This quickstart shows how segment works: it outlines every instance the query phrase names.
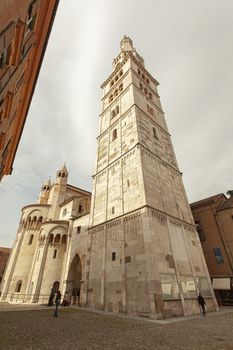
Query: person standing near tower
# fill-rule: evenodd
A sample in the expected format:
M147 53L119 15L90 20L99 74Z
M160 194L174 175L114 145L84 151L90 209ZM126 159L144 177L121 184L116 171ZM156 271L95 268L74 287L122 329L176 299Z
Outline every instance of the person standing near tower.
M61 299L61 294L60 289L57 293L55 301L55 311L53 316L56 317L58 317L58 307L60 303Z
M201 294L202 293L199 293L198 298L198 302L200 307L201 305L202 313L205 317L206 316L205 305L206 303L204 299Z

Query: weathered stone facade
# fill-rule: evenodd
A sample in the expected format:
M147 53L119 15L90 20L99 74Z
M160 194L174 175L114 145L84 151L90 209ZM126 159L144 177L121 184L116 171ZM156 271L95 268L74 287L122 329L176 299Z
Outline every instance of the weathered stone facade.
M93 177L93 190L90 209L90 195L79 194L86 205L82 216L77 218L72 212L80 208L78 193L75 189L74 199L66 201L68 187L61 176L49 191L49 197L42 195L40 204L46 212L46 219L40 226L35 244L45 244L40 256L34 264L38 264L38 280L35 298L39 298L41 293L48 294L53 282L58 281L62 287L62 292L68 291L73 301L90 308L139 315L147 317L158 318L198 313L197 293L201 292L206 299L209 311L217 307L199 240L182 181L182 175L179 170L157 90L158 83L145 68L143 59L133 47L131 39L124 37L121 43L121 52L113 63L113 72L103 85L102 111L100 115L100 127L98 139L96 168ZM51 234L68 237L60 249L56 266L52 265L54 250L49 238ZM33 251L27 261L29 267L35 255ZM61 215L70 205L69 216ZM13 286L17 282L11 278ZM51 245L52 252L48 253Z

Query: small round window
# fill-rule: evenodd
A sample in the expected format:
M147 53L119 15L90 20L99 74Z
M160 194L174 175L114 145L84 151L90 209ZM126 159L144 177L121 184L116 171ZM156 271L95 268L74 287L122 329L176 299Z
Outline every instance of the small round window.
M62 213L63 218L67 213L67 208L65 208Z

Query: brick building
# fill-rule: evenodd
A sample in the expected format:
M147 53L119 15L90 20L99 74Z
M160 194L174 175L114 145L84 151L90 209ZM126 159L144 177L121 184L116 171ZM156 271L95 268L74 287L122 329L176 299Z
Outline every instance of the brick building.
M59 0L23 0L19 1L11 0L0 2L0 181L4 175L11 174L15 156L25 122L41 65L47 44Z
M229 190L230 197L228 198L223 194L218 194L191 204L191 209L193 213L194 219L197 226L199 235L206 261L217 299L219 304L228 305L233 305L233 234L233 192Z

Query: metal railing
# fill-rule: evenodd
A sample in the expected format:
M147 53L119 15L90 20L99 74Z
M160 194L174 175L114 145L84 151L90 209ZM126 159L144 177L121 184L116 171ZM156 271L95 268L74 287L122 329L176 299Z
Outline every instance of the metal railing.
M44 305L48 304L50 294L23 294L15 292L16 293L3 293L1 296L1 300L4 301L8 301L12 303L31 303L44 304Z

